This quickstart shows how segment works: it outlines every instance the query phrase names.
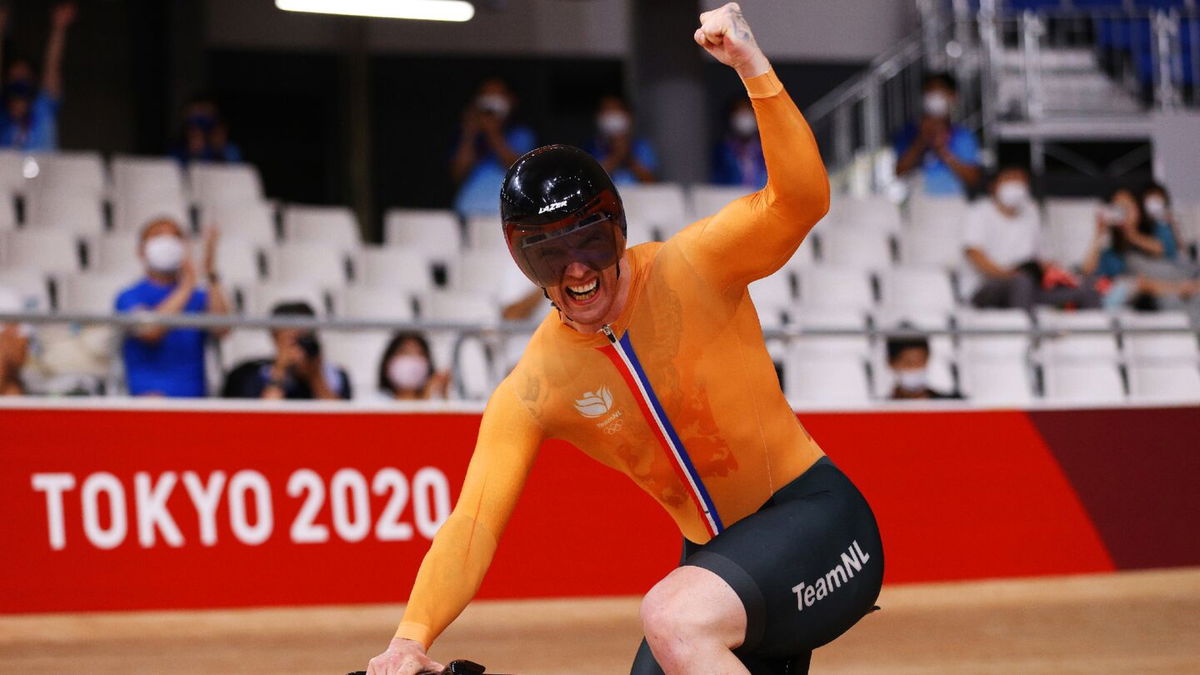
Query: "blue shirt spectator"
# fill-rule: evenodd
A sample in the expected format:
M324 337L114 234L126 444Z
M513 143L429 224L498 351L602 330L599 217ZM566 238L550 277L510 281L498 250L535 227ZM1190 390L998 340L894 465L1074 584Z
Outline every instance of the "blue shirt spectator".
M128 334L123 340L122 349L129 393L133 395L158 395L172 397L202 397L206 395L206 388L204 364L205 331L191 328L176 328L166 332L160 340L153 343ZM120 313L151 311L177 289L177 284L161 284L149 279L143 279L122 292L116 300L115 309ZM204 313L208 305L207 293L202 289L193 289L181 311L188 313Z
M242 154L239 147L228 139L228 128L215 102L210 98L201 96L194 99L186 105L184 123L171 153L180 163L186 165L192 161L217 162L242 162Z
M588 151L599 161L617 185L655 182L658 168L657 156L647 141L633 135L634 121L631 108L624 99L617 96L605 96L599 103L596 118L597 136L588 147Z
M727 134L715 147L711 180L715 184L746 187L749 191L763 189L767 181L767 172L753 107L747 99L740 99L731 107Z
M463 216L496 214L499 210L499 196L505 173L518 157L536 146L535 134L527 127L511 123L511 114L516 104L516 98L505 81L496 77L482 82L476 97L464 112L462 129L452 164L452 175L460 185L454 208Z
M208 291L198 287L194 265L180 225L171 219L156 219L143 228L138 250L146 268L145 278L121 292L114 303L117 313L143 312L166 316L188 313L227 314L228 308L214 265L216 230L211 228L205 233L203 266L208 282ZM149 325L129 330L123 341L122 348L128 390L131 395L152 395L174 397L201 397L206 394L205 363L205 343L207 331L193 328L171 328L159 325ZM214 331L219 337L224 331Z
M62 62L67 32L76 15L76 5L72 2L59 2L52 7L50 20L51 29L45 52L45 65L39 87L31 62L23 58L14 59L6 70L3 91L3 107L0 111L0 147L29 151L50 151L58 149L57 124L59 105L62 95ZM0 38L2 38L7 18L7 8L0 8Z
M896 175L901 178L919 171L924 178L924 193L935 197L965 197L980 184L982 176L979 147L974 135L964 127L951 123L951 115L957 103L958 89L955 79L947 73L932 73L925 78L923 89L923 116L918 122L909 124L895 138L895 151L897 156Z

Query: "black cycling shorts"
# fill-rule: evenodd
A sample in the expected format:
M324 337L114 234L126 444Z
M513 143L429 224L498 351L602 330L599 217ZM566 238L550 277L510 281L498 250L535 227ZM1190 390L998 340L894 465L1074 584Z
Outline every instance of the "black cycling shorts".
M796 479L776 492L756 513L737 522L702 547L685 540L683 564L704 568L718 575L732 587L742 601L748 617L745 641L735 652L752 673L806 673L811 651L837 638L873 609L883 580L883 550L877 523L867 502L854 484L825 456ZM658 675L662 673L644 640L632 667L632 675Z

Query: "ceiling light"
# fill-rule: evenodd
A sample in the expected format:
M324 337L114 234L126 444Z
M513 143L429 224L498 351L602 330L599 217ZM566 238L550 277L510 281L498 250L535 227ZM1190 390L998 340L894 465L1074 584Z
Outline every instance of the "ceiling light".
M474 6L465 0L275 0L275 4L278 9L286 11L383 18L464 22L470 20L474 15Z

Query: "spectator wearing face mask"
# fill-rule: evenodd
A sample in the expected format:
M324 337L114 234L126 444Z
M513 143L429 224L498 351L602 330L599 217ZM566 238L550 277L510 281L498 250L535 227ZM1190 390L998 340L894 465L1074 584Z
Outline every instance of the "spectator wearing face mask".
M50 151L58 149L57 120L62 94L62 63L68 29L76 16L76 6L73 2L57 3L51 11L51 30L46 48L44 68L40 85L36 79L33 67L28 59L18 58L8 65L3 88L3 107L0 111L0 147L31 151ZM0 37L7 22L7 7L0 7Z
M890 400L947 399L963 399L958 392L943 393L930 388L928 381L928 367L930 355L929 341L922 337L889 338L886 345L889 368L893 371L895 385L890 396Z
M171 154L184 166L192 161L217 162L239 162L243 160L240 148L229 140L227 126L215 102L209 97L197 97L187 104L184 113L184 121Z
M620 96L606 96L600 100L596 116L597 135L588 149L608 172L615 184L620 185L657 182L656 173L658 169L657 157L649 143L644 138L634 136L634 119L628 103Z
M227 376L221 395L227 398L255 398L271 400L334 400L351 398L352 392L349 377L343 369L325 360L318 337L314 331L289 328L277 328L270 332L277 352L273 358L249 361L239 365ZM315 310L306 302L285 302L275 306L270 314L276 317L315 317Z
M475 97L463 113L462 129L452 163L452 175L459 188L454 207L463 216L496 214L499 210L499 193L507 169L522 155L535 147L536 140L531 128L512 122L512 116L517 100L507 83L501 78L490 78L482 83Z
M1100 296L1096 291L1041 256L1041 222L1037 207L1031 197L1028 172L1022 167L1007 167L998 172L992 183L990 199L981 200L971 207L966 219L964 233L965 256L970 265L966 272L975 276L974 288L971 292L972 304L981 308L1019 308L1029 310L1035 305L1042 304L1062 307L1093 308L1100 306Z
M424 336L416 332L400 332L395 334L385 349L379 366L379 389L386 397L397 400L423 400L447 398L450 379L449 372L437 371L433 364L430 348Z
M1178 231L1172 224L1166 190L1160 186L1151 185L1140 201L1133 191L1123 187L1113 190L1106 196L1105 205L1097 211L1094 237L1081 269L1085 275L1095 275L1105 281L1105 305L1116 309L1128 303L1142 309L1153 309L1163 306L1179 307L1200 294L1200 282L1196 281L1197 269L1180 254Z
M725 135L715 148L711 180L714 184L744 187L749 191L762 189L766 184L767 178L766 165L758 132L757 121L752 105L748 99L741 98L735 101L730 107Z
M934 73L926 76L923 85L923 116L919 121L904 128L896 138L895 147L897 158L896 175L901 178L919 173L924 178L924 194L935 197L965 197L978 186L982 178L978 142L970 131L952 121L953 112L958 102L958 88L956 80L948 73Z
M140 254L145 266L145 279L119 293L114 306L118 313L147 312L168 317L186 313L223 315L228 313L228 305L214 264L217 230L211 227L204 233L202 270L207 287L202 289L182 228L173 219L161 218L152 221L143 228L140 240ZM219 337L227 330L207 331L195 328L174 328L152 325L129 330L123 341L122 351L129 394L137 396L202 397L206 395L204 353L206 336L210 332Z
M15 323L0 323L0 396L15 396L27 393L21 378L21 372L28 358L31 330L29 326ZM0 312L20 312L25 308L19 294L5 287L0 287Z

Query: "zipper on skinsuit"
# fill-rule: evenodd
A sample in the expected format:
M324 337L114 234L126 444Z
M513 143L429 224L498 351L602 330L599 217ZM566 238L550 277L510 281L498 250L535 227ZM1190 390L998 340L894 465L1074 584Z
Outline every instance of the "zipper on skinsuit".
M667 449L680 470L683 478L693 494L697 508L711 536L715 536L723 531L724 527L712 500L666 415L657 400L648 380L643 383L637 380L643 375L635 371L633 363L637 360L631 346L628 352L609 325L605 324L601 330L608 339L616 355L629 371L629 375L634 379L627 382L633 394L641 399L645 406L646 421L654 427L658 428Z

